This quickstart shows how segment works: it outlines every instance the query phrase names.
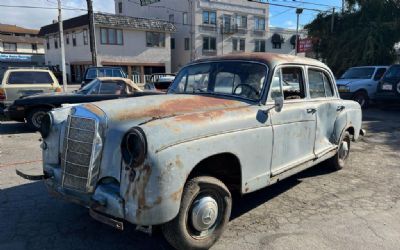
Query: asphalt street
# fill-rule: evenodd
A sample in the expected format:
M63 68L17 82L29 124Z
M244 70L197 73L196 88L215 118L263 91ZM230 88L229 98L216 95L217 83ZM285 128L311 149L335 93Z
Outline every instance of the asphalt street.
M325 163L319 165L259 191L234 200L233 213L228 228L213 249L400 249L400 110L371 109L364 112L364 126L368 134L358 142L351 145L351 154L345 169L333 173ZM90 219L87 209L50 197L42 183L26 181L15 174L15 168L27 171L40 171L41 165L40 135L27 130L23 124L12 122L1 122L0 129L0 249L97 249L170 249L157 228L152 237L136 231L134 226L129 226L122 232Z

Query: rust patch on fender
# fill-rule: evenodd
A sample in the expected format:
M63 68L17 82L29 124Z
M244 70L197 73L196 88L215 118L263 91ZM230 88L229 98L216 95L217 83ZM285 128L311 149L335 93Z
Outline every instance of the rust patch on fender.
M99 116L104 116L104 112L99 108L95 105L90 103L86 104L84 104L83 107L95 114Z
M176 202L180 202L182 191L183 193L183 186L182 188L175 192L170 195L171 199Z

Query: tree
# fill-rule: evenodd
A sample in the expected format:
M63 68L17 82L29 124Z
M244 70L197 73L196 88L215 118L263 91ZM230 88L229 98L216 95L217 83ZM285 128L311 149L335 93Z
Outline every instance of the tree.
M336 75L340 75L348 68L352 66L369 65L387 65L393 63L396 58L396 54L394 50L394 44L400 41L400 0L347 0L348 11L340 14L335 14L334 19L334 29L331 33L331 28L332 14L322 13L317 16L311 23L305 26L308 31L309 35L319 41L314 45L314 49L318 57L328 64Z

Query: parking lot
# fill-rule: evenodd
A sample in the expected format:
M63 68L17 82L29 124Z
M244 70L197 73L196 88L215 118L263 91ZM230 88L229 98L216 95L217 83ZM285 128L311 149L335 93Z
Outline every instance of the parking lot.
M370 109L364 112L364 127L368 134L358 142L351 145L351 155L346 168L338 172L332 172L324 163L255 193L234 200L234 206L231 221L226 232L213 248L218 249L398 249L400 244L400 120L400 109ZM40 134L28 132L23 124L11 122L0 122L0 249L166 249L170 248L157 229L151 237L136 231L134 226L128 226L122 233L89 218L87 209L50 197L41 182L30 182L22 179L15 174L15 168L31 172L40 171L41 165Z

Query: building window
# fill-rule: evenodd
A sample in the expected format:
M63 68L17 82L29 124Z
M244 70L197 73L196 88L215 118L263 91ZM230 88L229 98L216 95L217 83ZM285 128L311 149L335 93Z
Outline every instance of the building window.
M254 29L257 31L265 31L265 18L261 17L254 17Z
M70 41L69 38L69 33L66 33L66 43L68 46Z
M31 43L32 49L33 52L37 52L37 44L33 43L32 45Z
M241 51L241 52L245 51L245 39L232 38L232 48L234 52L237 51Z
M217 25L216 24L216 12L214 11L203 11L203 24Z
M72 33L72 43L74 47L77 46L76 38L76 34L74 33Z
M54 36L54 45L55 49L58 49L58 40L57 36Z
M118 2L118 13L121 14L122 14L123 10L122 12L123 7L123 3L122 2Z
M205 36L207 37L203 37L203 51L216 51L216 38L214 37L209 37Z
M237 15L236 18L236 24L238 28L247 29L247 16L239 15Z
M174 14L170 14L169 17L169 22L174 24L175 23L174 18Z
M165 33L153 32L146 32L146 46L149 47L165 47Z
M266 50L266 44L265 40L256 40L255 43L255 50L253 51L258 52L265 52Z
M46 40L46 46L47 50L50 50L50 44L49 37L47 37Z
M188 14L189 13L185 12L183 14L183 25L188 25Z
M123 31L120 29L105 28L101 28L100 31L101 40L101 44L116 45L123 45Z
M84 45L87 45L88 43L88 31L89 30L85 29L83 31L83 41Z
M240 39L239 42L239 50L244 52L245 50L245 39Z
M17 44L15 43L8 43L4 42L3 45L3 47L4 51L11 52L16 52L17 50Z
M185 50L189 50L190 48L190 39L189 38L185 38L184 41L184 48Z
M175 49L175 38L171 38L171 48L172 50Z
M272 45L273 49L281 49L281 43L272 43L273 47Z

